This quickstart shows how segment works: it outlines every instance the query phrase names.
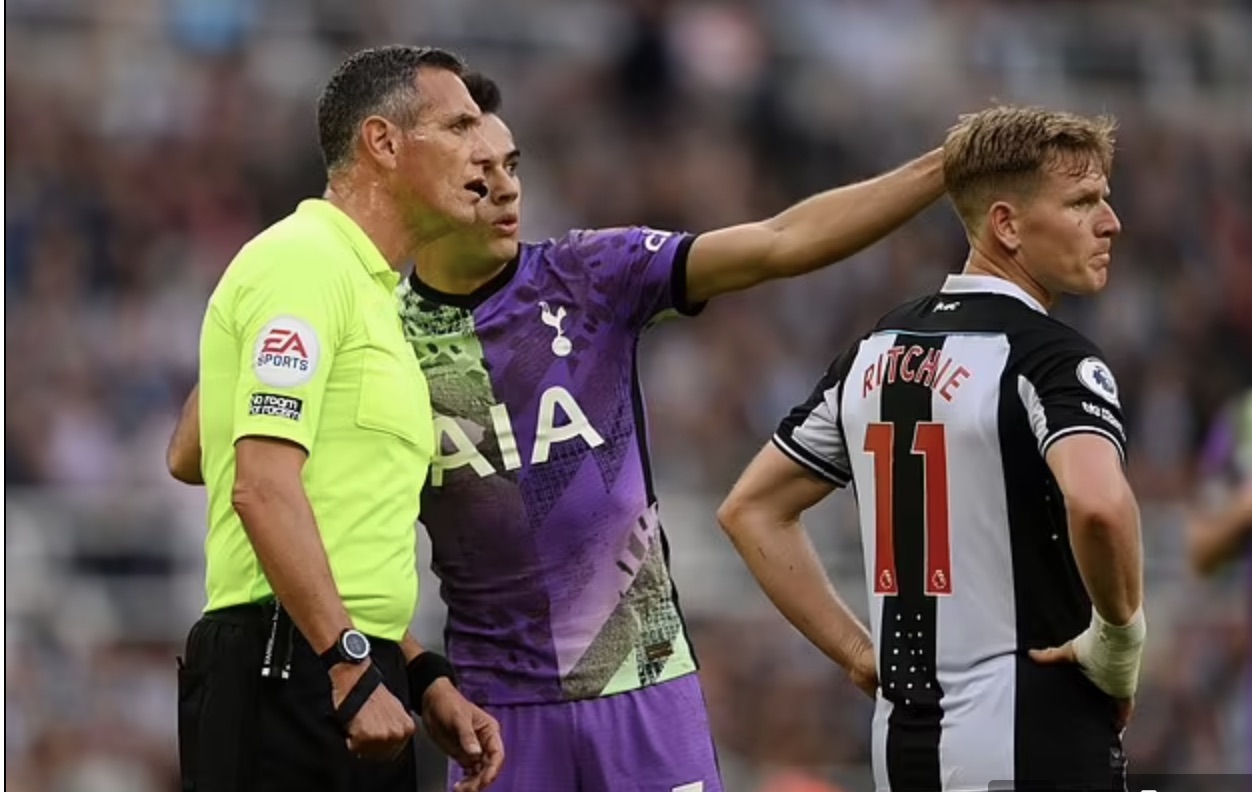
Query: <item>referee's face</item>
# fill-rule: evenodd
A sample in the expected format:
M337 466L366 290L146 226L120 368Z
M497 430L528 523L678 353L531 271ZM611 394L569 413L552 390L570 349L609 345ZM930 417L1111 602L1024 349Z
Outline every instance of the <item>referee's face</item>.
M1102 289L1107 283L1113 238L1121 231L1120 221L1108 202L1109 190L1106 176L1096 164L1084 169L1072 167L1073 163L1064 162L1047 169L1037 190L1023 208L1020 217L1019 256L1028 271L1052 294L1092 294Z
M394 193L402 208L409 213L410 224L423 236L432 237L474 223L476 208L487 192L482 170L492 156L483 134L482 115L459 76L448 70L424 67L418 71L416 82L421 104L414 127L403 132L395 157Z

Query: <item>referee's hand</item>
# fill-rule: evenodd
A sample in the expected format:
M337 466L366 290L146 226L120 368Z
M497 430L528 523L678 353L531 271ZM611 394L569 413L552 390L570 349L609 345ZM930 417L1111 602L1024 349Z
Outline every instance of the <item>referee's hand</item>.
M408 709L381 683L372 693L348 726L347 746L350 752L361 758L385 760L395 758L404 750L415 731L416 725ZM331 670L332 704L337 709L370 665L369 661L358 665L339 664Z

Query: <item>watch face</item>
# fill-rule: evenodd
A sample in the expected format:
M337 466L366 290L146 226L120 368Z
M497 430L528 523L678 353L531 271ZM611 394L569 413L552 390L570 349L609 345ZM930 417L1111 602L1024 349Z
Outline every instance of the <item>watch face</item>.
M346 653L353 659L364 659L369 655L370 647L368 640L363 634L353 631L345 634L343 640L343 647Z

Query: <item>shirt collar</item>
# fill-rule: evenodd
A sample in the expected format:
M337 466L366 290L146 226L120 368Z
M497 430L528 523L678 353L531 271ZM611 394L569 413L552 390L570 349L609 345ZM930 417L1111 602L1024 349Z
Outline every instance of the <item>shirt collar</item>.
M968 274L952 274L947 277L940 292L947 293L992 293L1010 297L1019 300L1034 310L1047 315L1047 310L1040 302L1015 283L1003 278L988 275Z
M323 199L306 199L298 205L297 212L314 215L329 223L334 229L344 236L362 264L371 275L394 274L398 281L399 275L392 269L374 243L355 221L332 203Z

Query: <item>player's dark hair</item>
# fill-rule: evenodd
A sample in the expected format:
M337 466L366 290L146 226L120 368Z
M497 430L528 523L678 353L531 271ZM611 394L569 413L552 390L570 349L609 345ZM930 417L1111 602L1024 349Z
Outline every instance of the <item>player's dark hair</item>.
M461 75L464 69L464 61L454 53L439 48L398 45L391 45L362 50L350 56L332 74L317 102L317 121L322 155L328 171L345 164L351 157L354 139L361 122L371 115L381 115L405 129L416 123L420 105L415 82L417 71L422 68L439 68Z
M471 97L475 102L483 114L498 114L502 106L502 95L498 84L481 73L477 72L471 72L461 75Z
M967 228L976 227L992 202L1007 191L1027 197L1037 186L1048 168L1059 168L1078 176L1095 167L1108 177L1114 154L1116 122L1112 117L1102 116L1092 118L1035 107L997 106L972 114L962 116L948 134L943 147L943 167L946 189Z

